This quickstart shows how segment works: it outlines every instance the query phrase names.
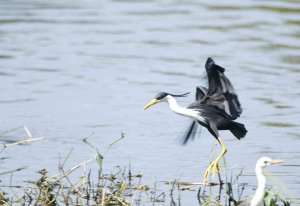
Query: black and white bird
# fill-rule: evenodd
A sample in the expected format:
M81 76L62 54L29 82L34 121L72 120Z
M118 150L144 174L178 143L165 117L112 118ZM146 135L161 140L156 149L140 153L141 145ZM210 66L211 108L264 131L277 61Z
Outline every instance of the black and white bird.
M228 150L224 145L219 135L218 130L230 130L233 135L238 139L242 138L246 135L247 131L244 125L234 121L238 117L239 117L242 111L238 98L231 83L224 73L226 70L215 63L212 58L208 58L205 66L208 79L208 88L202 87L197 87L196 92L196 101L188 106L186 107L182 107L177 104L176 97L185 97L188 93L177 95L164 92L158 93L144 108L144 110L157 103L162 102L168 103L171 110L180 115L188 117L193 120L183 141L184 144L193 137L195 129L198 125L200 125L207 128L210 133L214 136L221 146L222 150L219 156L210 164L205 173L204 178L205 182L209 176L211 169L214 176L219 170L218 163Z
M266 178L264 174L264 168L270 165L284 162L282 160L278 160L272 159L268 157L262 157L260 158L259 158L256 164L255 171L257 179L258 185L254 196L247 199L238 205L241 206L256 206L261 205L261 204L263 201L265 193L266 182Z

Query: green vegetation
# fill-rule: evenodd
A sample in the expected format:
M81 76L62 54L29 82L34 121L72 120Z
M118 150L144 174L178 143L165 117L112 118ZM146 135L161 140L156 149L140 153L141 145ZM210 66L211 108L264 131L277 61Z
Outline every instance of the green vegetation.
M231 174L228 178L228 169L225 162L224 181L219 173L218 178L218 182L214 182L204 185L200 183L182 182L178 180L162 182L155 182L151 185L142 184L143 173L139 173L133 174L130 164L127 169L119 167L108 174L103 174L103 161L106 154L112 146L120 141L125 137L123 133L119 138L100 151L88 142L88 137L82 141L94 148L97 152L96 156L79 164L69 169L65 169L65 165L72 152L71 150L64 160L59 164L59 173L55 175L49 175L46 168L39 171L40 177L35 181L30 182L25 186L15 186L11 188L13 192L5 193L7 188L0 188L0 205L47 206L65 205L70 206L90 205L109 206L116 205L120 206L139 205L165 205L166 203L172 205L181 205L181 194L185 192L191 192L195 197L199 205L239 205L247 184L239 183L239 179L242 175L242 170L236 175ZM265 205L269 206L282 205L291 205L285 199L269 189L265 196ZM83 168L92 161L96 161L99 167L97 171L85 171L75 179L69 176L79 168ZM4 145L0 153L4 150L11 146L39 140L44 140L44 138L33 138L28 129L24 127L26 134L25 140ZM157 187L159 186L167 186L167 192Z

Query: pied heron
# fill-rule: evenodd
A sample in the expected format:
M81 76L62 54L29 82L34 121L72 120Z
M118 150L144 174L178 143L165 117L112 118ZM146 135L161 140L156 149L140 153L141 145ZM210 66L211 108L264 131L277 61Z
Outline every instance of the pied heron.
M219 135L218 130L230 130L231 132L236 138L241 139L246 135L247 131L243 124L233 121L238 117L239 117L242 111L238 98L231 83L224 73L226 70L215 63L212 58L208 58L205 66L208 79L208 88L202 87L197 87L196 92L196 101L188 106L186 107L182 107L177 104L176 97L185 97L188 93L177 95L164 92L158 93L144 108L144 110L157 103L162 102L167 102L171 110L178 114L191 118L193 121L184 139L184 144L194 136L194 132L197 125L200 125L207 128L210 133L214 136L222 148L220 155L209 165L205 172L204 179L204 183L209 176L211 170L214 176L219 170L218 164L220 160L225 154L227 150Z
M255 171L257 179L258 185L254 196L250 198L246 199L246 200L239 204L239 206L256 206L261 204L264 198L265 192L266 182L266 178L264 175L264 168L267 166L274 164L282 163L283 162L282 160L278 160L272 159L268 157L263 157L259 158L256 164Z

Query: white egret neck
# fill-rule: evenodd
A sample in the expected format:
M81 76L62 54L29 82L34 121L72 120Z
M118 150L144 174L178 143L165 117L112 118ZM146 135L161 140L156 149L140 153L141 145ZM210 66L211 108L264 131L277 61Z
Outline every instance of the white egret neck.
M266 179L264 175L263 174L263 168L259 165L257 164L255 169L258 183L258 186L256 192L251 201L251 202L250 206L255 206L260 205L263 200L264 196L265 189L266 183Z

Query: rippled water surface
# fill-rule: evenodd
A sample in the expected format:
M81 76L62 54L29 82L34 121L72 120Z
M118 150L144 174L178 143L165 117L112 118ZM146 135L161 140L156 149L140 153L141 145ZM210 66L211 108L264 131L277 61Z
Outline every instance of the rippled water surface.
M282 159L286 162L282 166L276 165L269 169L286 187L290 197L299 197L300 187L300 121L300 2L295 0L275 1L236 1L226 0L222 1L178 0L146 1L114 0L95 1L89 0L81 1L1 0L0 5L0 79L1 93L0 102L1 124L0 133L25 124L35 137L48 137L48 142L38 142L28 145L11 147L3 152L0 168L1 172L22 167L27 168L14 175L14 185L33 178L39 169L48 168L50 173L56 173L60 156L64 157L74 147L73 153L69 161L70 167L92 157L96 152L81 140L92 134L88 140L101 149L119 136L121 132L125 132L126 138L113 147L106 156L105 168L108 172L117 165L126 166L130 163L136 171L141 170L145 175L145 181L181 179L183 181L201 181L205 169L209 161L209 155L216 142L206 130L202 129L201 137L185 146L180 145L180 138L190 121L171 112L166 104L160 104L145 111L141 109L159 90L174 93L193 92L190 97L178 100L181 105L186 105L193 101L195 87L201 83L206 58L210 56L219 64L226 68L226 72L238 92L244 111L239 121L245 124L249 132L245 139L238 141L229 132L220 132L229 151L226 156L227 165L236 169L244 168L244 175L241 180L255 186L254 166L258 157L265 156ZM25 133L21 131L1 135L1 143L21 140ZM183 198L183 205L196 205L197 201L193 194L185 194L189 198ZM10 179L9 175L1 175L2 182ZM253 190L248 190L246 194L252 194Z

